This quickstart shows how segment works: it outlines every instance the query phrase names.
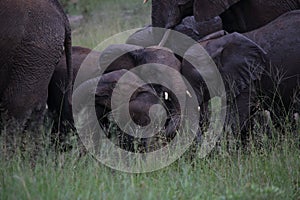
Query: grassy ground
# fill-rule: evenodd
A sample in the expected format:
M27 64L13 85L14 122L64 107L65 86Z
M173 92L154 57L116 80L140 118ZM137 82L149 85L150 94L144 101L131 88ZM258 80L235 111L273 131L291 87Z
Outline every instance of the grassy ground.
M8 161L0 156L0 199L221 199L300 199L300 168L299 129L296 135L287 130L279 140L276 136L272 139L261 138L260 148L252 148L251 153L243 153L236 151L229 155L227 151L222 148L205 159L196 159L192 162L188 158L188 153L170 166L159 171L145 174L129 174L115 171L97 162L89 155L79 156L79 148L75 148L71 151L64 153L55 153L51 146L46 146L39 154L34 163L26 154L22 156L17 154L14 158ZM85 5L81 3L75 7L69 5L68 9L71 13L88 12L85 22L73 30L73 39L74 45L93 47L106 38L114 34L125 30L142 26L150 22L150 5L142 5L142 0L104 0L96 1L88 0Z
M85 15L86 20L79 26L73 28L73 44L92 48L94 47L104 40L113 35L130 29L136 28L140 28L146 25L150 24L150 18L151 8L150 4L143 4L141 0L133 0L129 1L119 0L105 0L97 1L89 0L91 1L86 1L87 3L88 10L94 10ZM76 10L70 13L76 14L78 10ZM79 10L82 9L79 5Z
M252 152L248 154L236 154L228 156L227 154L215 154L208 158L196 160L192 162L184 156L170 166L159 171L145 174L128 174L112 170L97 162L88 155L79 158L76 149L71 152L58 155L48 149L41 153L33 168L31 160L23 157L23 160L18 156L9 161L0 160L0 199L300 199L300 153L293 140L287 137L285 141L275 147Z

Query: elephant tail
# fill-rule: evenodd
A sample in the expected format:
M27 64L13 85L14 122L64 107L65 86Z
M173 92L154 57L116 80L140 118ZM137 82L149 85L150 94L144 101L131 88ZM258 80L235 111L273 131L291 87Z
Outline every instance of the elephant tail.
M67 78L65 82L65 91L64 95L62 108L63 112L61 113L60 126L59 124L60 132L61 132L65 134L70 130L75 131L73 115L72 114L72 101L73 81L73 75L72 54L72 48L71 29L68 21L66 21L64 48L66 59L67 74ZM68 124L64 124L64 122L68 122Z
M49 2L53 3L56 8L57 8L61 15L62 19L64 23L65 30L65 34L64 47L66 59L67 73L67 79L65 87L66 94L68 94L67 96L71 101L72 96L73 74L72 57L72 40L71 33L72 35L70 23L68 18L63 8L59 2L58 0L52 0Z
M71 33L71 29L68 27L67 26L66 30L64 46L66 59L67 73L67 77L66 88L65 88L69 95L68 98L70 97L71 99L72 94L73 76L72 56L72 44ZM69 91L71 92L68 92Z

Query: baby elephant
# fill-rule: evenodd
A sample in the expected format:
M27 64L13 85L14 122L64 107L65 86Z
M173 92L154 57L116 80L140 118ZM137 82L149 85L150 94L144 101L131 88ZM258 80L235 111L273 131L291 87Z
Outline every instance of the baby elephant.
M95 107L97 118L102 128L106 129L108 132L110 126L115 123L119 126L117 134L119 139L119 146L124 149L131 151L137 151L141 147L147 147L147 138L157 134L160 130L155 131L157 126L161 127L161 130L165 130L168 132L175 132L175 128L172 123L171 117L166 108L164 101L151 86L146 84L137 76L133 73L125 69L121 69L107 73L99 77L87 80L83 83L74 91L73 100L76 106L75 113L79 113L86 105L85 101L95 95ZM110 122L109 114L113 115L114 122ZM109 138L113 135L110 133L106 133ZM96 85L96 90L90 90ZM133 146L138 142L139 146ZM139 138L136 141L135 138Z
M111 54L106 52L104 55L100 52L82 47L72 47L73 52L72 56L74 72L73 89L77 100L83 97L83 100L92 95L95 95L95 105L97 116L99 122L103 128L107 128L111 125L108 115L112 110L111 100L113 91L115 86L121 77L127 72L130 74L130 81L119 84L122 89L117 91L123 91L119 95L119 99L123 99L130 94L126 91L135 86L137 89L130 97L126 103L128 103L129 116L123 121L123 125L127 125L128 119L132 119L134 125L134 129L142 128L146 129L150 132L157 129L149 125L155 125L160 124L162 128L166 130L166 134L170 135L176 131L175 119L171 115L169 111L161 111L158 106L151 107L154 105L160 105L165 108L166 106L152 86L148 85L138 85L132 80L139 80L139 84L142 80L128 71L126 71L134 67L135 61L128 58L128 54L122 55L108 66L105 70L102 69L105 64L105 60ZM64 142L65 138L71 130L75 131L73 113L65 111L62 105L64 94L63 86L66 80L66 68L63 57L57 66L49 86L48 108L55 121L52 132L57 133L56 139L60 142ZM124 148L134 152L133 141L134 137L127 134L123 131L120 145ZM94 82L97 86L96 93L86 93L88 88ZM162 119L166 117L165 121L155 119ZM72 101L68 104L72 107ZM120 111L124 112L124 106ZM98 61L101 57L102 61ZM102 72L103 76L99 76ZM142 142L146 142L145 138Z
M64 90L67 79L67 69L66 65L65 56L62 56L61 60L57 65L54 72L49 85L48 90L48 96L47 103L49 112L54 121L52 132L58 134L56 139L59 139L59 141L63 141L65 137L70 130L75 130L74 127L73 117L70 110L64 108L62 103L65 97L65 90ZM72 47L72 48L73 75L73 86L74 84L75 78L81 66L85 70L83 70L84 75L80 77L88 77L92 78L96 76L99 71L98 65L99 59L101 52L93 51L87 48L76 46ZM86 81L84 78L82 79L77 79L77 83L80 83ZM69 99L68 106L73 105ZM73 88L76 89L76 87Z

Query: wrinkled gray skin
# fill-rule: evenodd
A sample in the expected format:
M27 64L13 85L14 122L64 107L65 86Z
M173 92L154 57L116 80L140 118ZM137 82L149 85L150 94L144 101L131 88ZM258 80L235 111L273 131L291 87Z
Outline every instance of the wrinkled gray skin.
M105 76L103 78L106 82L100 82L105 85L99 85L99 91L102 90L108 89L118 80L120 75L125 72L111 73L122 69L130 70L140 64L155 62L153 63L167 64L173 67L176 71L180 72L180 63L171 52L153 48L144 49L144 48L132 45L111 45L102 53L83 47L73 47L72 50L73 51L72 56L74 71L74 79L76 76L76 83L73 79L74 90L88 80L97 77L104 72ZM53 113L55 121L59 119L59 113L65 113L66 116L69 116L66 121L58 123L58 121L54 124L54 128L53 132L57 132L59 128L61 129L58 136L63 140L70 129L74 129L74 125L72 113L67 110L64 110L61 103L64 96L61 86L66 80L66 70L65 59L62 58L56 68L50 83L49 88L48 106L50 111ZM141 90L140 98L130 104L131 105L132 115L135 116L136 122L141 125L145 125L149 119L145 114L153 103L154 101L158 102L157 92L152 90L153 91L143 92ZM97 109L98 116L101 118L106 115L110 108L110 105L104 105L103 103L99 103ZM173 135L176 129L175 118L169 118L170 126L167 127L167 135ZM166 105L172 114L175 115L178 108L175 108L172 103L166 101ZM111 97L111 90L109 95L104 99L108 102ZM163 92L158 86L155 90L160 91L160 95L161 97ZM107 94L107 92L98 92L98 94ZM149 86L145 86L145 90L149 90ZM69 103L71 107L73 102L69 101ZM172 82L176 85L176 79ZM160 74L165 74L162 70ZM147 74L147 70L143 72ZM105 74L110 73L110 75Z
M226 91L227 103L227 123L231 125L235 134L248 126L248 118L251 115L255 105L251 104L253 89L250 87L259 80L262 73L268 65L268 61L267 56L263 49L255 43L247 38L237 33L233 33L216 39L214 39L200 43L210 55L217 66L223 79ZM216 80L210 70L201 69L202 77L199 73L196 68L184 59L182 63L182 68L181 72L192 86L197 96L198 102L202 112L201 116L200 127L205 121L208 101L215 96L211 96L207 88L206 84L214 85ZM200 55L195 57L199 63L203 62L204 57L193 51L189 51L185 56L189 55ZM202 76L206 75L208 82L204 82ZM218 89L218 85L214 88Z
M137 81L141 81L137 76L130 72L125 69L117 70L105 74L98 78L90 79L81 84L77 89L74 94L74 98L78 105L81 105L83 101L91 95L95 95L95 104L97 117L99 122L102 127L108 128L111 122L109 120L107 115L112 111L111 102L112 94L119 79L126 73L130 73L131 78L122 83L121 88L120 95L123 96L123 95L127 96L129 91L131 87L136 87ZM130 116L135 123L140 126L145 126L150 123L149 112L150 109L153 105L158 104L165 106L164 102L157 94L155 90L149 85L144 85L140 87L131 95L129 103L129 107L124 109L129 109ZM138 151L134 148L133 137L122 132L119 136L119 145L123 148L130 151ZM93 85L97 85L96 92L89 90ZM142 139L142 147L145 147L145 143L147 142L147 139ZM167 129L173 133L174 133L177 127L170 127L174 130ZM171 126L173 125L169 118L168 122ZM80 110L82 108L76 108Z
M300 8L300 4L299 0L267 0L263 1L253 0L219 0L215 1L207 0L152 0L152 27L173 28L180 23L185 17L194 15L196 22L203 22L211 19L217 16L221 16L223 23L223 29L229 32L245 32L253 30L266 24L282 14L289 11L298 9Z
M251 125L251 116L256 111L257 99L258 95L264 97L263 105L265 109L271 109L277 117L284 116L289 113L291 107L295 100L294 93L297 90L299 97L300 63L300 44L297 38L300 34L300 30L297 25L300 21L300 11L292 11L281 16L275 20L263 27L243 35L236 33L229 34L219 38L206 41L201 43L212 57L225 81L229 100L228 105L228 123L233 123L234 131L237 133L241 131L242 142L246 142L248 137L248 129ZM190 82L197 95L199 104L202 106L211 98L201 77L194 67L184 60L182 66L182 73ZM281 75L279 82L275 75L279 70Z
M247 37L258 44L266 51L271 62L270 68L263 75L260 82L260 87L265 99L264 99L266 108L272 107L275 112L275 115L282 114L285 116L289 113L291 107L299 104L300 90L300 37L300 29L298 25L300 24L300 10L296 10L284 14L268 24L258 29L244 34ZM299 112L299 108L294 112ZM278 94L274 94L276 90Z
M25 125L27 130L31 130L36 131L38 126L42 121L48 94L48 84L65 47L67 68L67 83L65 87L67 97L70 98L71 93L70 88L70 80L72 80L71 53L71 32L68 20L60 4L55 0L43 0L37 1L33 0L21 1L11 0L9 1L0 1L1 10L0 16L0 94L1 110L3 125L8 126L8 129L15 133L19 127L21 133Z
M204 37L205 36L220 30L222 30L222 21L220 17L218 16L206 21L198 22L196 22L194 16L190 16L185 18L181 21L181 23L174 27L174 30L184 34L190 37L196 41L197 41Z
M220 17L216 17L210 20L201 22L199 23L195 22L195 20L193 16L189 16L185 18L184 18L181 23L174 27L174 30L186 35L193 39L193 40L198 41L203 38L203 37L216 32L220 30L222 30L222 22ZM131 35L129 37L126 42L128 44L133 44L142 46L147 47L159 44L163 36L161 33L163 33L163 30L159 29L155 29L154 30L152 26L147 26L137 31ZM174 44L170 44L171 46L175 46Z
M175 56L172 52L164 48L158 47L149 47L145 48L138 46L126 44L119 45L111 45L110 47L103 51L103 55L100 61L100 65L108 67L106 71L125 69L129 70L134 68L145 64L154 63L164 65L169 67L173 69L172 73L176 72L180 72L181 64L179 60ZM180 96L185 96L185 93L182 89L181 80L174 79L172 75L166 76L167 72L162 68L158 68L159 72L156 72L156 77L160 80L165 81L165 83L171 83L172 88L171 89L175 93ZM115 55L121 51L127 52L111 63L110 57L108 56L109 59L105 59L106 55ZM147 76L147 74L151 75L153 73L148 70L149 68L145 67L145 68L140 69L139 73ZM170 92L158 86L154 86L157 92L161 94L164 92ZM177 99L172 97L172 93L169 94L172 99ZM173 108L178 110L178 108ZM147 81L146 79L143 81Z
M158 71L155 72L154 76L160 81L161 85L154 85L150 86L153 87L158 96L163 97L166 91L169 95L169 99L165 101L166 109L171 117L169 118L170 123L166 126L166 132L165 136L170 137L174 136L176 129L178 125L181 112L177 101L170 101L170 99L184 99L186 90L183 84L181 77L175 79L176 75L175 72L180 72L181 64L180 62L170 50L160 47L156 46L144 48L139 46L124 44L119 45L112 45L103 51L102 56L100 59L100 66L108 67L109 71L112 69L116 70L125 69L130 70L141 65L153 63L158 64L165 65L171 69L172 69L171 74L162 68L158 67ZM154 74L149 69L153 66L148 66L138 70L140 74L145 76L143 80L147 83L147 78ZM164 82L171 85L170 90L166 88L161 86ZM111 58L115 58L119 54L123 55L111 63Z
M70 130L75 130L74 126L74 122L73 118L72 111L67 108L73 106L70 98L67 102L67 107L63 104L65 96L64 87L67 84L68 78L67 74L66 57L63 55L59 62L56 66L53 74L50 81L48 89L48 97L47 101L48 109L50 115L54 120L52 131L54 133L60 138L60 142L64 140L63 138L67 135ZM72 84L75 90L79 84L91 78L97 77L100 72L98 65L99 59L102 52L94 51L90 50L92 49L76 46L72 46L72 54L73 76L74 78ZM81 66L81 72L80 77L77 77L78 72ZM77 85L74 86L75 78L77 78ZM63 114L66 118L60 118Z

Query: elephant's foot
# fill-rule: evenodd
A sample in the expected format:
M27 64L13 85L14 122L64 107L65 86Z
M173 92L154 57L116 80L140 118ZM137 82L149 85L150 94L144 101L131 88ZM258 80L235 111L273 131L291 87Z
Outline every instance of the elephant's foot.
M2 114L1 119L2 117L2 126L3 128L1 134L2 139L1 146L2 144L1 150L6 158L10 158L16 155L26 153L30 154L30 156L34 157L42 151L40 151L43 146L44 137L46 132L43 126L45 106L41 106L41 103L39 107L38 105L35 110L31 111L31 110L27 111L24 118L20 118L18 119L7 114Z

